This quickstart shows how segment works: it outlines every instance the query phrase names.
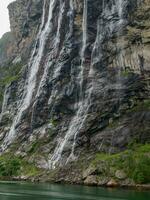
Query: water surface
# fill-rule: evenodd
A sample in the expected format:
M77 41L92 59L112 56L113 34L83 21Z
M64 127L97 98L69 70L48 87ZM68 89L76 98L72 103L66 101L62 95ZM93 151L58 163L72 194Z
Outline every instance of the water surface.
M9 182L1 182L0 185L0 200L149 200L150 198L150 192L148 191L143 192L139 191L132 190L114 189L109 189L96 187L76 186L64 185L42 184L21 183Z

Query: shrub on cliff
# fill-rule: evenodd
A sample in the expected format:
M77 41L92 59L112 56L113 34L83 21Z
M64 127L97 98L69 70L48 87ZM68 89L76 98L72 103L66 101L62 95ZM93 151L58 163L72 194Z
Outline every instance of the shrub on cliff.
M8 177L17 175L21 168L21 164L19 160L16 158L11 158L13 159L7 158L9 159L2 159L4 158L0 159L0 176Z

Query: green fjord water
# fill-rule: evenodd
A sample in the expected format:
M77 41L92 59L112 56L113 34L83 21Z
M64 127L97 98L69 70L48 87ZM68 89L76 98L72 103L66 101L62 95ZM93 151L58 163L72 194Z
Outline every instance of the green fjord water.
M132 190L114 189L109 189L96 187L76 186L64 185L42 184L21 183L17 183L3 182L1 183L0 184L0 200L149 200L150 198L150 192L146 191L144 192Z

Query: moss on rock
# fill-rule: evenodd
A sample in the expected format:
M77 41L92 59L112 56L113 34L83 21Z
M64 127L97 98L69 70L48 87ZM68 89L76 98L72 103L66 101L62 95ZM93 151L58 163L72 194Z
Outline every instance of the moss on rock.
M149 169L150 163L150 144L140 145L142 144L136 144L132 145L132 148L120 153L116 154L109 155L109 154L100 153L96 154L95 158L92 162L92 166L96 167L97 169L101 168L102 163L106 166L104 172L103 170L102 175L106 175L113 178L117 178L116 177L115 175L118 170L122 170L127 176L129 178L130 178L136 182L134 183L149 183L150 181L150 173Z

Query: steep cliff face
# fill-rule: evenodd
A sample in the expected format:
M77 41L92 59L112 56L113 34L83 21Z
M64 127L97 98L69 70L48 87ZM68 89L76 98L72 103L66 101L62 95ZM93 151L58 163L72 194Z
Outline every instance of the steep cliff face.
M110 0L101 1L97 0L53 0L35 1L18 0L9 6L11 27L15 40L16 56L20 55L26 64L23 68L18 79L14 81L6 88L1 116L1 152L12 151L35 163L38 167L53 169L74 162L83 156L92 158L96 152L103 152L116 153L125 150L129 144L135 141L138 143L144 143L149 142L150 96L149 90L150 56L150 1L132 0L118 0L114 1Z
M3 36L0 40L0 94L1 92L0 99L0 109L1 111L3 94L5 89L5 86L10 84L11 81L14 80L18 79L18 73L21 68L26 64L31 52L32 46L36 37L38 30L39 25L40 27L40 21L42 13L42 1L37 1L29 0L31 1L26 1L22 0L24 1L16 1L12 3L8 6L9 11L11 28L11 32L9 32L3 35Z
M40 21L42 13L42 1L38 0L19 0L21 1L16 1L12 3L8 6L9 12L10 21L11 29L12 33L14 37L14 48L16 51L16 55L21 54L23 58L23 59L27 59L31 52L30 51L35 38L39 27L40 25Z
M7 33L6 32L0 40L0 65L2 65L4 64L2 63L9 62L7 61L11 59L11 55L8 53L13 50L11 50L11 45L13 45L13 38L12 33L8 32Z

